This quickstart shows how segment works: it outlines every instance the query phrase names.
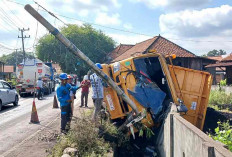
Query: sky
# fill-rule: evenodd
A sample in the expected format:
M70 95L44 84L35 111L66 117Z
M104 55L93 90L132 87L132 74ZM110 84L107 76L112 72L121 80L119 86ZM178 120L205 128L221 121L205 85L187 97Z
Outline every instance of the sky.
M228 53L232 53L232 1L228 0L218 1L220 0L34 0L0 0L0 55L11 53L13 49L18 49L22 48L22 39L17 37L22 35L19 29L26 28L30 31L24 31L24 35L31 37L25 39L25 51L33 51L40 37L49 32L28 13L24 9L24 5L30 4L53 25L58 28L62 27L64 24L72 24L83 25L83 23L89 23L95 28L102 31L107 35L113 38L117 44L134 44L156 36L160 35L188 50L198 55L204 54L214 49L218 50L220 49L224 50ZM61 21L48 14L42 7L55 14ZM39 8L35 1L42 6Z

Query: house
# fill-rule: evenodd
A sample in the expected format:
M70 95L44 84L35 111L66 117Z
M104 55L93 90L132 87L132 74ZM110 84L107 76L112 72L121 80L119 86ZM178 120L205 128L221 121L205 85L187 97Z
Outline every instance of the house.
M4 68L4 79L7 80L11 80L12 77L15 71L14 70L14 66L12 65L5 65Z
M226 69L225 67L216 67L216 71L215 78L216 84L220 83L220 81L225 79L226 71L225 73ZM220 62L225 56L224 54L223 56L222 55L218 56L214 56L206 57L210 59L216 60L216 63Z
M58 74L61 74L62 72L61 68L59 64L54 64L53 62L52 67L56 70L54 71Z
M215 68L205 68L207 65L216 63L216 60L204 57L200 57L176 44L165 38L159 35L149 39L141 42L134 45L130 45L131 48L128 47L129 49L123 52L117 53L119 48L121 44L117 47L110 53L111 57L111 62L115 62L131 57L139 55L148 53L150 49L151 50L156 50L156 52L164 55L168 55L175 54L177 58L173 60L173 64L175 65L193 69L198 70L208 71L209 72L215 77Z
M109 62L118 57L125 52L134 46L134 45L121 44L115 48L112 52L108 53L107 57L106 58L107 62Z
M220 68L224 73L225 71L225 78L227 79L227 83L228 85L232 84L232 52L231 54L224 58L223 58L219 61L214 64L207 65L206 68L214 68L212 67Z

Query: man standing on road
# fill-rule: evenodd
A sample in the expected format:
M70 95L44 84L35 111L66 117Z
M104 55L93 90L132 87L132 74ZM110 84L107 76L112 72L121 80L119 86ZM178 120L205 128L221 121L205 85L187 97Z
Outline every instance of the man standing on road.
M83 81L81 83L81 89L82 87L81 96L81 106L79 107L83 107L84 105L84 99L85 101L85 107L88 107L87 103L88 101L88 96L90 84L90 81L88 79L88 75L85 75Z
M103 84L102 80L99 76L98 77L96 73L92 73L94 74L90 75L90 79L92 87L93 93L92 97L94 105L94 111L92 116L92 120L93 122L97 122L98 118L97 120L98 113L100 112L102 106L103 100ZM100 63L96 63L95 65L100 69L102 69L102 67Z
M57 96L59 103L60 101L61 111L61 131L62 133L66 133L70 128L71 116L71 103L72 101L70 95L70 91L75 91L79 88L75 86L73 87L69 84L67 82L67 74L65 73L61 73L59 77L61 81L61 83L57 88ZM68 124L69 124L69 126L65 126Z

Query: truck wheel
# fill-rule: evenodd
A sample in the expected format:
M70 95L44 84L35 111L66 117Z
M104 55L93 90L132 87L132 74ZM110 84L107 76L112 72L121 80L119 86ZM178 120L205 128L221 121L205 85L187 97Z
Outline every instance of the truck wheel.
M18 100L19 102L18 96L15 96L15 102L13 104L14 106L18 106Z

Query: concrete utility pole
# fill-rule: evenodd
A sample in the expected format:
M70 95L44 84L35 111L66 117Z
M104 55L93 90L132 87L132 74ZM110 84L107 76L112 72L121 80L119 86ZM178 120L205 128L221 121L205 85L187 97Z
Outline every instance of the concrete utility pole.
M118 95L122 97L122 98L133 110L136 114L137 115L139 116L140 113L137 107L133 101L119 88L115 82L97 67L86 55L82 52L71 42L65 37L54 27L45 19L33 8L29 5L26 5L24 8L37 20L45 27L62 43L75 55L79 57L81 59L94 71L106 82L116 91Z
M16 66L17 68L18 60L18 51L17 50L19 49L15 49L16 57L15 56L16 62Z
M21 30L21 37L19 35L18 38L23 38L22 39L22 43L23 55L23 60L25 65L25 55L24 42L24 38L30 38L30 34L29 36L24 35L26 36L23 36L23 32L25 31L29 31L29 27L28 29L26 29L22 28L24 29L19 29L20 32Z

